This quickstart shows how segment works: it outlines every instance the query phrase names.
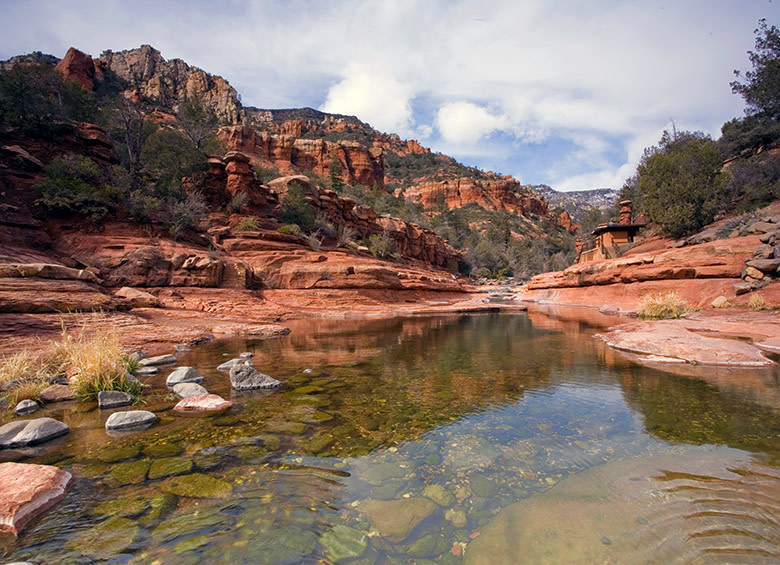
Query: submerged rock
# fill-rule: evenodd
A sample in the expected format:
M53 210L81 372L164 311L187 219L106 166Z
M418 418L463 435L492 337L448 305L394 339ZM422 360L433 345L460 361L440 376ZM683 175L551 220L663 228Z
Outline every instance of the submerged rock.
M149 470L148 477L150 480L185 474L191 472L193 465L192 460L184 457L167 457L153 461Z
M230 368L230 377L231 385L234 389L239 390L268 389L274 389L281 386L281 382L268 375L262 373L258 371L252 366L248 364L237 364Z
M130 546L137 534L140 528L135 522L127 518L117 516L111 518L84 532L66 543L66 549L84 555L96 560L107 560L115 557Z
M194 473L192 474L170 478L161 484L161 489L165 492L181 496L195 498L228 498L232 493L232 484L200 473Z
M52 418L45 417L36 419L19 421L13 422L0 426L0 449L9 448L16 448L39 444L67 434L71 429L64 423Z
M178 367L167 377L166 384L169 388L173 388L176 384L187 383L202 383L205 379L192 367Z
M366 533L342 524L337 524L333 528L322 535L319 541L325 549L328 557L334 562L340 562L344 560L359 558L364 554L368 546L368 538Z
M139 484L146 480L150 467L150 462L141 460L139 461L132 461L121 463L112 469L105 480L108 485L114 487L118 487L133 484Z
M33 518L66 496L67 489L72 477L70 473L52 466L8 462L0 464L0 532L4 531L16 535Z
M387 501L370 499L362 501L357 505L357 510L366 515L371 522L373 527L385 538L392 543L398 543L404 540L418 524L438 510L438 504L426 498L409 498Z
M129 431L146 429L157 421L157 416L152 412L141 410L135 410L131 411L117 412L107 418L105 426L106 430L127 430Z
M138 367L134 372L136 376L152 376L156 375L159 371L156 366L146 366L142 367Z

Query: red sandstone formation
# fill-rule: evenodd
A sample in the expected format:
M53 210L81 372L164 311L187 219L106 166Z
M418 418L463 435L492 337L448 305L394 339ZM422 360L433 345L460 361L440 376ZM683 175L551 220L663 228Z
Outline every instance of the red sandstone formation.
M103 78L103 74L102 70L90 56L72 47L68 51L63 59L59 61L55 68L63 77L66 80L76 80L82 89L89 91L93 90L95 81L102 82Z
M349 184L360 184L366 186L384 186L384 166L381 148L368 148L355 141L330 142L319 139L300 138L303 125L302 120L292 120L282 124L280 134L257 130L248 126L233 126L222 128L218 134L220 139L233 151L239 151L247 155L253 163L268 167L274 166L284 173L295 173L303 170L312 171L320 175L327 176L334 161L338 163L342 174L342 179Z
M441 194L448 208L457 208L473 202L489 210L504 210L522 215L534 214L539 215L547 215L547 204L545 200L511 177L497 177L489 180L466 178L451 179L440 181L429 181L407 188L404 193L406 198L416 202L421 202L426 209L435 209L438 199Z

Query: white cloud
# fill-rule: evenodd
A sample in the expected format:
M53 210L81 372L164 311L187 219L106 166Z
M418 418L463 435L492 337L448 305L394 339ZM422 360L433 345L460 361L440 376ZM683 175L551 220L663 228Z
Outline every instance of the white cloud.
M331 87L328 91L326 100L319 109L326 112L355 115L381 131L398 133L402 135L410 135L412 131L412 111L410 102L411 88L390 76L376 70L354 66L341 81Z
M310 106L358 117L381 130L424 139L437 151L450 150L468 165L471 154L486 167L487 141L506 140L496 153L505 165L507 154L549 153L551 147L568 146L567 151L553 160L523 158L522 176L530 182L568 185L573 179L614 182L641 153L640 142L656 143L658 130L674 119L680 129L702 130L717 135L720 124L741 113L742 101L729 90L733 69L749 69L746 51L753 48L753 31L759 18L771 16L772 3L725 0L691 0L667 3L557 0L393 0L333 0L329 2L250 0L170 2L104 0L98 12L88 0L22 2L7 0L0 26L0 54L7 56L39 49L62 56L72 44L96 56L104 49L122 50L149 42L168 58L178 57L230 80L247 104L263 107ZM155 18L137 18L137 13L154 9Z
M436 125L443 138L448 142L468 145L472 145L495 131L504 129L509 125L506 117L493 115L485 108L470 102L459 101L445 104L440 107L436 116Z

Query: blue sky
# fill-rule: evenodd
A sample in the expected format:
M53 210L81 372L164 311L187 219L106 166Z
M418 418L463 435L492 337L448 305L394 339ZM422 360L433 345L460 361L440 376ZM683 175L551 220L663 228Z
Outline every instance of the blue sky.
M759 18L780 26L780 0L626 0L406 0L170 1L34 1L0 0L0 59L36 50L62 57L71 45L96 57L105 49L117 51L151 43L166 59L179 58L227 79L240 92L243 103L263 108L313 107L326 111L355 115L382 131L416 139L432 149L455 157L465 164L513 176L528 184L547 184L559 190L618 187L633 173L644 148L656 143L664 129L699 130L717 137L722 123L743 113L743 101L730 90L734 69L747 70Z

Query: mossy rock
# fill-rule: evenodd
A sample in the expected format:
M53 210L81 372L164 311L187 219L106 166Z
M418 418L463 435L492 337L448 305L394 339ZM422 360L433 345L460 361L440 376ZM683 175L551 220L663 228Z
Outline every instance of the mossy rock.
M268 454L268 449L262 446L254 445L245 445L243 446L238 446L231 449L231 453L240 459L245 462L250 462L255 461L264 457Z
M165 492L176 495L193 498L227 498L231 496L233 487L230 483L199 473L192 474L169 478L161 484L161 489Z
M196 550L209 544L215 537L211 534L204 534L192 537L183 540L176 544L174 548L174 552L179 555L186 555Z
M429 558L433 559L442 554L449 548L445 539L439 534L431 534L422 537L408 545L405 549L405 553L411 557L422 558ZM421 563L418 559L417 563Z
M256 437L261 440L266 448L270 451L274 451L279 449L281 443L281 439L278 435L270 434L261 434Z
M137 524L128 518L120 517L113 517L84 532L66 543L66 549L89 557L96 560L108 560L125 551L132 543L140 528Z
M451 522L454 527L459 529L464 528L467 524L467 517L466 512L462 509L456 508L452 508L445 511L444 516L447 521Z
M174 457L180 454L182 450L181 446L173 443L160 443L158 444L149 445L143 448L143 453L149 457L154 458Z
M298 411L294 410L287 414L288 419L295 422L314 423L323 423L333 419L334 415L324 411L315 410L311 411L306 409Z
M267 425L267 431L277 433L297 435L302 434L307 428L306 424L299 422L292 422L286 421L284 422L269 422Z
M141 447L138 445L130 445L126 446L122 446L104 449L98 454L97 458L101 461L107 463L113 463L137 457L141 451Z
M443 485L437 484L431 484L426 486L422 494L435 502L440 506L447 507L451 506L455 501L454 495L448 491Z
M149 472L150 464L148 461L142 460L140 461L132 461L121 463L113 468L104 480L108 486L117 487L132 484L138 484L145 481Z
M432 466L436 466L440 464L441 464L442 459L440 455L438 454L430 454L425 457L425 463Z
M107 515L123 517L132 517L137 516L145 512L150 506L150 500L144 499L125 497L127 498L116 498L105 501L93 509L93 514L102 515Z
M152 462L149 470L148 477L150 480L185 474L191 472L193 465L192 460L182 457L165 457L167 458L158 459Z
M320 537L320 543L325 549L327 556L335 562L339 562L343 560L359 558L365 553L368 546L369 540L366 533L342 524L337 524L332 528Z
M307 386L299 387L295 389L290 392L291 395L308 395L321 393L325 390L323 387L312 385Z
M147 500L150 508L148 512L137 521L145 526L155 525L169 516L174 512L178 504L178 499L175 495L166 493Z
M294 395L292 400L295 404L300 406L321 407L329 406L332 402L330 398L323 394L318 394L314 395Z
M100 463L78 464L72 466L71 471L75 476L91 479L95 479L100 477L109 471L112 467L109 463Z
M327 435L323 435L323 436L307 438L300 441L300 445L307 453L318 454L323 451L334 442L334 437Z

